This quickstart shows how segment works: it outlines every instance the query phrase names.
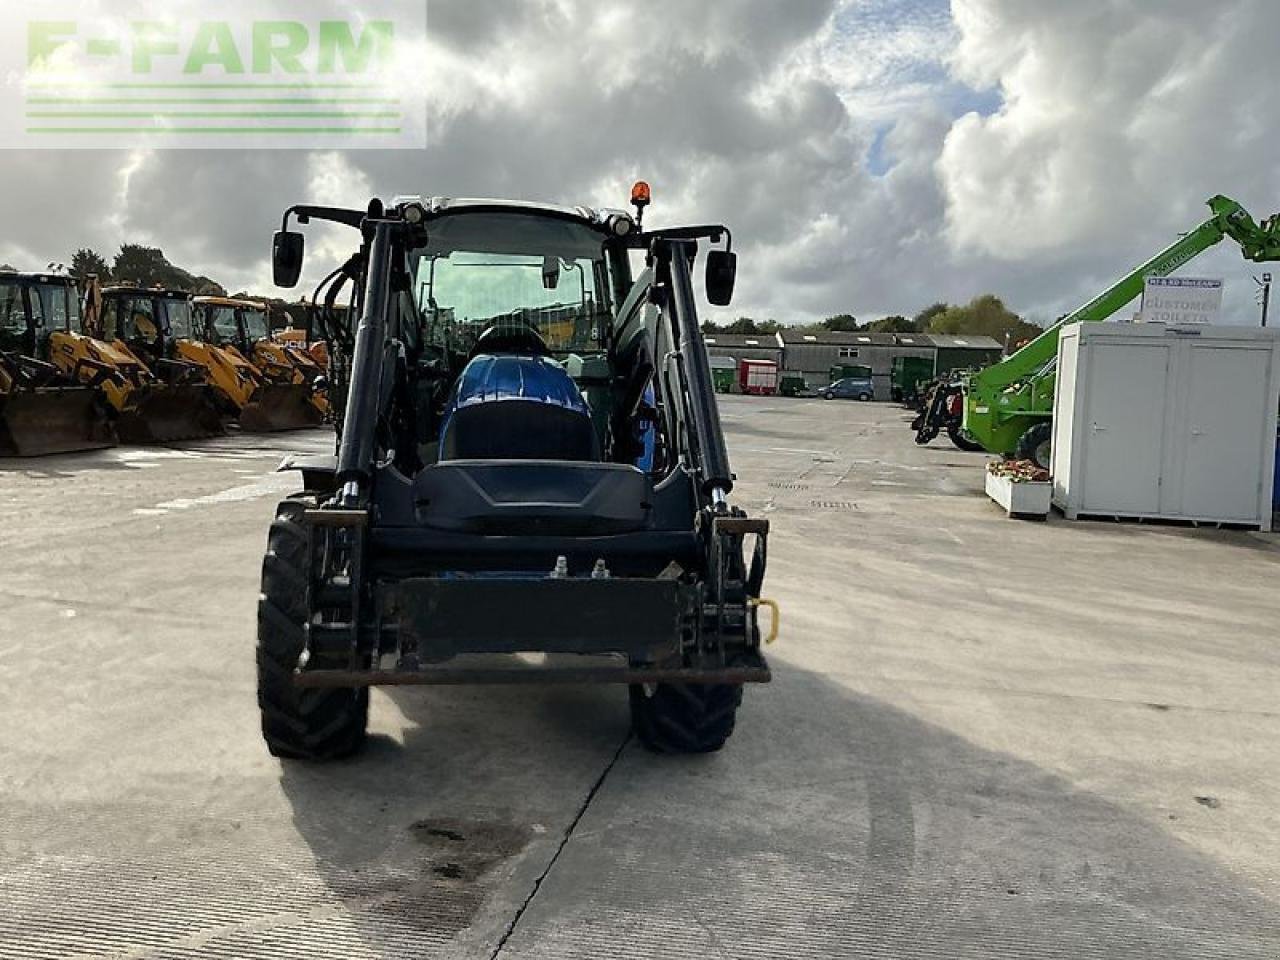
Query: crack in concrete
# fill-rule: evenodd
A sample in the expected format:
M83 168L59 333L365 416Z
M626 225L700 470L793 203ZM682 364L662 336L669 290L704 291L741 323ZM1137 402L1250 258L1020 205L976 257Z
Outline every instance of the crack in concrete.
M538 894L543 884L570 841L593 800L632 739L632 735L629 731L589 790L575 815L567 827L556 849L543 870L535 880L528 895L515 912L490 956L489 960L497 960L515 931L524 915Z

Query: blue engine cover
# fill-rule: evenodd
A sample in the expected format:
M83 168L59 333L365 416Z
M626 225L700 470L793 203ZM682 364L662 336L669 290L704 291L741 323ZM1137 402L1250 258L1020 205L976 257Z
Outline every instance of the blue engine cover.
M445 413L440 446L442 460L489 459L598 460L598 444L587 404L575 382L559 364L545 356L503 355L478 355L468 363L457 383Z

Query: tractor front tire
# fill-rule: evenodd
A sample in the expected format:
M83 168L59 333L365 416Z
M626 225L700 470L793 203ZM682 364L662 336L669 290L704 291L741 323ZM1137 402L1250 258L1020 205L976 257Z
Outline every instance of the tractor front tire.
M309 617L308 599L312 550L310 529L301 519L307 503L298 499L282 502L271 526L263 566L258 618L257 675L263 737L273 757L319 761L339 759L357 753L364 744L368 714L368 688L300 688L294 684L294 673L305 644L305 627Z
M949 438L955 447L965 452L982 452L986 449L961 427L952 426L947 428Z
M660 683L652 686L634 685L630 686L630 704L633 729L643 746L651 752L665 754L695 754L715 752L722 748L734 731L737 710L742 701L743 691L741 685L709 685Z
M1015 448L1015 455L1018 459L1031 461L1044 470L1050 470L1051 463L1052 421L1046 421L1034 425L1025 432L1019 439Z

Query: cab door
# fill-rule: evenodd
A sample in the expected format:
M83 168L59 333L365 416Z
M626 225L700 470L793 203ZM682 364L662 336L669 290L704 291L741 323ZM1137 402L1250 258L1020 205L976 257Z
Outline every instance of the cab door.
M0 276L0 350L27 356L34 356L36 352L35 328L30 317L28 306L28 298L30 291L22 285L14 282L6 282ZM39 300L38 296L33 298L38 306Z

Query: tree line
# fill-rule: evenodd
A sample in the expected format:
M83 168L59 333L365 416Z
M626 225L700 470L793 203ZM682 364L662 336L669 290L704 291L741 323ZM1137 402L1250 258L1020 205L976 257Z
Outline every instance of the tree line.
M1033 338L1042 332L1042 328L1023 319L1007 308L1000 298L991 294L984 294L963 305L954 305L941 302L932 304L913 316L894 315L867 322L861 322L851 314L832 315L817 323L790 328L800 332L927 333L946 335L988 336L1000 343L1014 343ZM708 321L702 325L705 333L753 334L768 335L781 331L785 326L773 319L759 320L749 317L741 317L730 324L719 326Z
M227 290L209 277L194 274L171 263L160 249L137 244L122 244L110 265L98 252L88 248L78 249L73 255L68 269L77 280L95 274L101 283L136 284L147 287L159 286L166 289L179 290L197 295L225 296Z

